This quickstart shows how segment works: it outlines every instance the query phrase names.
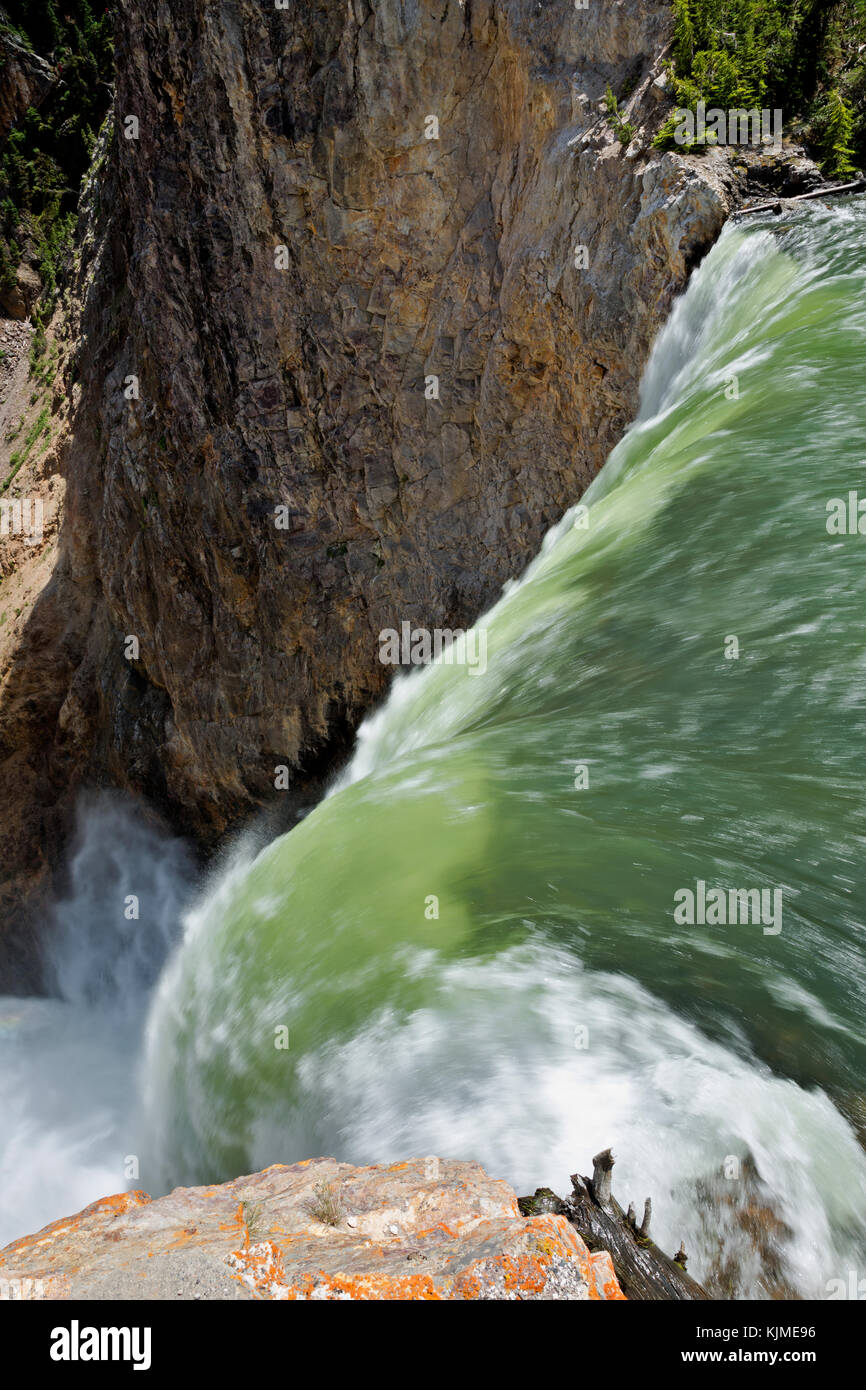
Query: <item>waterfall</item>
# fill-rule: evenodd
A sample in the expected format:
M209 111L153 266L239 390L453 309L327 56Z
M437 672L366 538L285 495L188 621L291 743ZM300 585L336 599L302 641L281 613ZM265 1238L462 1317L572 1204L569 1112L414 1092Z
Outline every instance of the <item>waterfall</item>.
M53 996L39 999L0 998L0 1245L109 1193L139 1184L135 1177L138 1158L131 1120L135 1105L135 1061L150 994L195 889L196 876L192 859L182 843L153 827L140 805L117 795L106 793L82 797L69 858L68 887L45 934L47 971Z
M557 1189L601 1147L614 1146L621 1197L653 1200L655 1239L666 1248L685 1242L692 1272L723 1296L818 1296L866 1258L866 1048L861 1030L866 992L861 861L866 822L857 755L866 732L865 541L856 524L866 442L866 199L726 229L661 331L644 376L639 416L584 498L549 534L536 560L476 627L485 634L486 670L446 659L397 678L388 700L360 729L353 758L319 806L288 834L223 866L191 909L151 1001L138 1070L139 1185L152 1192L321 1154L361 1163L432 1153L479 1160L522 1190L545 1182ZM138 965L136 996L147 1000L151 970ZM71 937L96 949L88 926Z

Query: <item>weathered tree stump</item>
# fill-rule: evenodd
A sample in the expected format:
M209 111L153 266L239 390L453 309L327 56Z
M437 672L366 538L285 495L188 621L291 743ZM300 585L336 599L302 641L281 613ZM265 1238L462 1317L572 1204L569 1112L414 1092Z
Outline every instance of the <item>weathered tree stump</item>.
M565 1212L591 1250L605 1249L610 1253L619 1282L627 1298L637 1300L707 1300L710 1296L685 1270L685 1252L682 1245L675 1260L662 1252L649 1238L652 1207L650 1198L646 1200L642 1224L637 1228L633 1203L627 1215L612 1196L611 1177L614 1160L609 1149L595 1156L593 1179L572 1175L573 1193L564 1203Z

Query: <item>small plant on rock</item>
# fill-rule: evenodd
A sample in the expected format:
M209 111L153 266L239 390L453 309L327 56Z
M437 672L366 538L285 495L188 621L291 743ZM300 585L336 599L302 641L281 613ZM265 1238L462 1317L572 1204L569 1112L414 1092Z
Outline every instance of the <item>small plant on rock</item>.
M619 109L618 101L609 84L608 86L605 99L607 107L607 120L618 140L624 148L628 147L636 133L636 127L628 121L624 119Z
M314 1218L326 1225L335 1227L339 1225L343 1218L344 1213L340 1195L340 1185L337 1181L327 1182L322 1180L315 1186L313 1198L309 1205L309 1209Z
M250 1244L256 1244L262 1239L265 1233L265 1224L263 1218L263 1208L261 1203L253 1203L245 1201L242 1205L243 1220L249 1237Z

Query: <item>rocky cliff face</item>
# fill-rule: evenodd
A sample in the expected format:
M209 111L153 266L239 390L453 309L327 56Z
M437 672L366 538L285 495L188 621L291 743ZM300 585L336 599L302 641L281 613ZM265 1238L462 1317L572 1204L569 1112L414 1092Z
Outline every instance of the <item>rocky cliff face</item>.
M0 6L0 141L5 140L14 124L29 107L38 107L52 84L53 78L51 66L44 58L28 49L17 33L8 24L8 18L4 9Z
M360 1168L325 1158L281 1166L219 1186L178 1190L154 1202L143 1192L122 1192L0 1250L0 1299L136 1299L401 1300L623 1300L609 1254L591 1252L564 1215L521 1217L513 1190L504 1181L491 1179L478 1164L431 1158Z
M70 425L62 456L67 502L54 572L25 625L0 697L0 749L11 809L0 836L8 912L48 881L79 785L109 782L141 793L206 847L252 811L277 800L275 767L290 768L292 807L347 748L353 728L387 683L377 633L404 621L447 629L468 624L529 561L548 527L579 497L634 414L641 371L653 337L694 261L717 235L728 209L726 161L660 155L648 146L664 101L656 79L671 23L668 4L630 0L578 10L567 0L325 0L288 0L281 10L254 0L120 0L115 132L95 185L68 334L81 342L69 363ZM606 84L628 99L638 134L626 152L602 111Z

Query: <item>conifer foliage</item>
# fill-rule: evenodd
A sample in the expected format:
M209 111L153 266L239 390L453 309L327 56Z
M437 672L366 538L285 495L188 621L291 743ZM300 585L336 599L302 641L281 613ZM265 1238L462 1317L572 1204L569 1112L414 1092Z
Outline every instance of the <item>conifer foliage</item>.
M112 4L100 0L2 0L6 18L0 25L13 41L33 50L48 62L52 71L52 83L38 106L27 109L0 148L0 282L11 282L26 246L33 248L45 289L42 312L50 304L62 259L74 227L82 177L89 165L97 135L110 106L113 71Z
M673 0L674 22L671 68L678 107L694 111L699 101L724 109L781 108L786 126L796 126L814 146L828 175L847 178L866 163L866 0ZM675 119L664 126L655 143L663 148L673 146Z

